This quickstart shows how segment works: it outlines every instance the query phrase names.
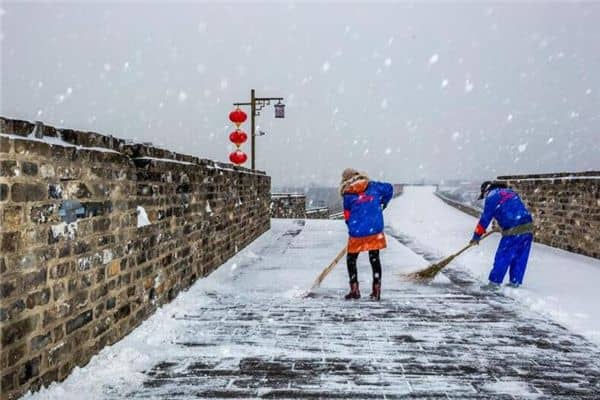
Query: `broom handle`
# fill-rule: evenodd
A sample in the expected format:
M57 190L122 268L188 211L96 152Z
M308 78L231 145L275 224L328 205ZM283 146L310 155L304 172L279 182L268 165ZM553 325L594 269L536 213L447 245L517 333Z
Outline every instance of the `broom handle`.
M459 251L453 255L453 257L457 257L458 256L468 249L474 246L476 246L476 244L473 244L469 243L469 244ZM480 241L484 239L490 235L499 231L495 229L493 229L486 233L479 239Z
M314 282L312 288L311 286L311 290L314 289L319 286L322 281L341 259L346 254L347 250L347 246L344 246L340 251L336 257L334 259L317 277Z

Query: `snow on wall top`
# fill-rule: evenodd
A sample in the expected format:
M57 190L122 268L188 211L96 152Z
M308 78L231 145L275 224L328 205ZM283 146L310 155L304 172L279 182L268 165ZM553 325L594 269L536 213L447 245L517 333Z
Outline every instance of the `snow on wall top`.
M12 119L0 116L0 132L12 139L29 140L35 140L47 143L51 145L72 146L88 150L120 153L131 158L151 158L162 161L180 162L226 170L256 174L266 175L265 171L258 171L229 164L179 153L159 148L147 143L134 143L134 141L117 138L111 135L105 135L94 132L88 132L50 126L39 122L35 123L27 121Z

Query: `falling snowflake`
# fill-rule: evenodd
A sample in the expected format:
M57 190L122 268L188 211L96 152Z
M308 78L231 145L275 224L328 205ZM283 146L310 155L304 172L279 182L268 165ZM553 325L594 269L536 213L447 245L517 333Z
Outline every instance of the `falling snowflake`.
M518 147L518 151L521 153L525 152L527 148L528 144L529 143L523 143L525 144L520 144Z
M328 72L330 68L330 63L326 61L322 66L322 71L324 72Z
M547 140L547 144L551 144L554 140L554 139L555 138L551 137Z
M585 92L586 95L590 95L592 92L592 91L589 87Z
M575 111L571 111L569 115L569 118L574 119L579 117L579 113Z
M439 55L436 53L431 56L429 60L429 64L432 65L436 64L439 60Z
M387 155L391 154L392 153L392 149L390 148L386 148L385 153Z
M105 63L103 67L106 72L112 71L111 70L112 68L111 64Z
M465 84L464 89L467 93L472 91L474 87L474 85L468 78L465 82Z
M392 62L391 58L386 58L386 59L384 63L384 64L386 67L390 67L392 63Z
M513 115L511 114L510 113L507 117L507 122L511 122L513 119Z
M186 92L184 91L180 91L178 95L178 101L182 103L186 101L188 96Z
M456 131L452 134L452 139L453 141L457 141L460 137L461 136L460 132Z
M381 105L380 105L382 109L387 109L388 105L388 103L387 99L383 99L381 102Z
M446 79L444 79L441 83L441 88L443 89L447 87L449 83L450 82Z
M224 78L222 80L221 78L220 86L221 90L225 90L228 86L228 80Z

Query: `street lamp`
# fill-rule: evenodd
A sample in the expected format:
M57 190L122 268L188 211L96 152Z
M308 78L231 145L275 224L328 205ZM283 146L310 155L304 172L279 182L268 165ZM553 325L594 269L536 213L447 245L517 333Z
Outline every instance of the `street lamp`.
M271 101L277 101L277 104L274 104L275 114L275 118L285 118L285 105L282 103L283 97L255 97L255 89L251 89L251 96L249 102L240 102L232 104L240 110L245 115L239 108L241 106L250 106L251 110L250 112L251 130L250 134L251 146L251 169L255 170L255 136L258 136L255 131L255 117L259 115L261 110L266 106L271 104ZM237 123L231 118L233 111L230 115L230 120L235 123ZM245 117L243 119L240 123L245 122Z

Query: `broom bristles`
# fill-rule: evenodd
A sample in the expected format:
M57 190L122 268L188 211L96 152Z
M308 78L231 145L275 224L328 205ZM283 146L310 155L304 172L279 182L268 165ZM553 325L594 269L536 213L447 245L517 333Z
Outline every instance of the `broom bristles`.
M474 245L470 243L462 249L456 253L449 256L437 262L422 270L411 273L405 274L403 276L405 279L417 282L424 282L432 280L439 272L457 257L465 251L472 247ZM497 229L493 229L481 236L480 241L492 234L500 231Z
M422 270L407 274L405 276L407 279L415 281L428 281L434 279L437 274L445 267L456 257L450 256L438 262L433 264L426 268Z

